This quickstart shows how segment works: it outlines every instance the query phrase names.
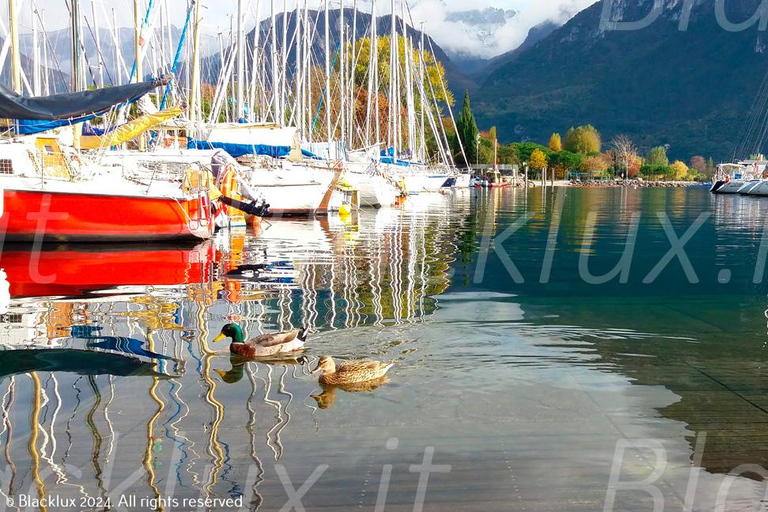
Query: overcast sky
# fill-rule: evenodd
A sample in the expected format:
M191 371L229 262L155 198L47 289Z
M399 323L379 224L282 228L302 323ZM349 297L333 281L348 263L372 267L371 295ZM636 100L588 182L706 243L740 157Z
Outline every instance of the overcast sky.
M448 51L488 57L513 49L523 41L530 27L547 20L563 21L597 0L410 0L415 23L426 21L426 32ZM520 15L508 21L505 27L497 27L491 38L486 38L485 44L477 38L466 37L474 29L459 22L445 22L446 15L453 12L484 8L489 6L521 11ZM98 24L104 28L111 22L113 9L121 26L133 26L132 1L125 0L80 0L81 9L87 18L92 20L92 8L95 8ZM36 6L49 30L67 27L67 11L64 0L18 0L22 4L22 30L29 30L32 6ZM232 15L236 12L237 0L202 0L205 7L203 25L209 33L228 32ZM254 27L258 12L261 18L268 16L272 0L243 0L246 10L246 27ZM187 1L183 0L154 0L157 5L168 4L170 22L180 27L184 22ZM376 0L380 14L390 10L390 0ZM295 6L296 0L274 0L278 9L282 9L285 1L290 9ZM362 9L370 10L370 0L356 0ZM7 2L1 2L0 12L7 16ZM310 7L322 5L323 1L309 0ZM339 8L340 0L331 0L331 7ZM354 0L345 0L345 6L351 6ZM145 6L148 0L139 0L140 5ZM457 33L465 35L457 38Z

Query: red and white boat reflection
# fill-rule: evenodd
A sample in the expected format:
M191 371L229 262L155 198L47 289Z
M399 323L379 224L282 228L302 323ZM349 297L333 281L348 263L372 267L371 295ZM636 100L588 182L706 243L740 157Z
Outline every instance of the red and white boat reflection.
M209 241L195 246L182 247L166 245L128 244L95 245L91 244L67 245L43 245L40 251L30 250L29 246L6 245L0 254L0 268L5 272L11 298L46 297L83 297L95 292L122 293L127 287L176 286L209 282L215 263L214 247Z

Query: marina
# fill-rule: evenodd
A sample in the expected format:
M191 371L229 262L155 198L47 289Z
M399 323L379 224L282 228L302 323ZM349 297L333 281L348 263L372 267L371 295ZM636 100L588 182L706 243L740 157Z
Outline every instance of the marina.
M54 246L41 253L37 268L49 284L22 282L29 252L3 252L9 290L1 334L4 473L2 492L9 497L108 500L140 500L245 499L244 509L281 510L289 498L284 474L297 488L317 471L322 473L300 500L307 509L373 509L381 498L382 467L393 465L385 509L410 509L418 499L419 476L411 471L431 449L438 470L430 475L424 508L435 510L461 503L461 510L507 510L511 502L531 509L595 510L605 502L618 441L658 440L667 460L659 486L668 504L691 499L705 511L737 466L768 464L759 448L765 335L766 283L752 281L768 204L752 198L710 196L704 188L656 189L493 190L412 197L405 209L364 210L350 219L279 220L185 249L146 245L101 251L89 246ZM645 252L626 283L594 287L580 279L574 243L582 243L586 230L580 212L588 205L598 217L591 271L610 270L624 249L613 242L627 236L632 211L643 215L638 240ZM304 352L294 358L254 361L231 358L225 342L212 341L226 323L239 323L250 336L305 327L310 331ZM309 371L326 354L345 360L367 357L396 363L384 380L353 388L323 388ZM642 281L670 248L655 212L663 206L679 230L704 212L711 216L686 249L702 282L693 284L671 264L653 284ZM533 214L522 243L505 245L526 281L516 284L496 258L489 258L482 283L475 282L484 229L496 230L527 212ZM735 509L761 499L765 486L748 473L731 483L726 503ZM559 201L564 205L549 284L539 283L547 234ZM654 460L632 456L623 462L621 478L642 479L657 467ZM630 508L651 507L651 496L627 491L616 494L617 504ZM720 283L708 268L732 269L731 281ZM268 264L257 276L236 270L257 263ZM701 458L692 458L703 432L708 434ZM699 480L694 493L686 499L692 476ZM133 272L130 261L143 263L146 271ZM110 269L110 280L95 269Z
M407 0L233 1L219 6L210 2L10 0L0 15L0 510L20 511L483 511L762 511L768 501L768 367L768 162L760 151L767 140L768 79L761 85L730 161L685 152L667 139L671 131L628 136L610 121L604 137L593 124L575 124L575 114L543 112L551 95L559 105L592 94L590 80L575 78L573 88L541 93L504 68L512 61L525 69L528 53L567 46L583 37L601 3L559 8L535 24L517 11L491 7L465 11ZM460 26L481 34L484 51L519 23L529 23L517 47L486 60L482 69L456 47ZM476 92L502 88L517 79L518 103ZM714 138L694 120L680 145ZM614 38L601 17L595 44ZM733 121L703 117L717 132ZM608 94L638 88L612 81ZM423 17L446 10L440 26ZM627 107L621 130L635 124ZM455 63L437 43L453 46ZM517 109L534 112L526 125ZM559 118L551 137L548 117ZM481 106L473 114L470 90Z

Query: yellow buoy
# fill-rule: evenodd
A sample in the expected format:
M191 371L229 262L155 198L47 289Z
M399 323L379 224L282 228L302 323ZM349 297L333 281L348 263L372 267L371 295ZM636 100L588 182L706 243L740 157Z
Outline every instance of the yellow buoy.
M340 208L339 209L339 215L342 216L347 216L351 214L351 208L350 206L346 204L342 204Z

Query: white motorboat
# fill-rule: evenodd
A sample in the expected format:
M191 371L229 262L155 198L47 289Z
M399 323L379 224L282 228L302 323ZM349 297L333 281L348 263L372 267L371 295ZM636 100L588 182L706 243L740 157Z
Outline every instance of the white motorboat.
M762 173L765 172L768 162L761 160L749 160L740 162L733 164L722 164L718 166L718 170L713 179L713 184L710 191L716 194L730 194L745 193L753 187L757 185ZM745 184L750 186L745 188Z

